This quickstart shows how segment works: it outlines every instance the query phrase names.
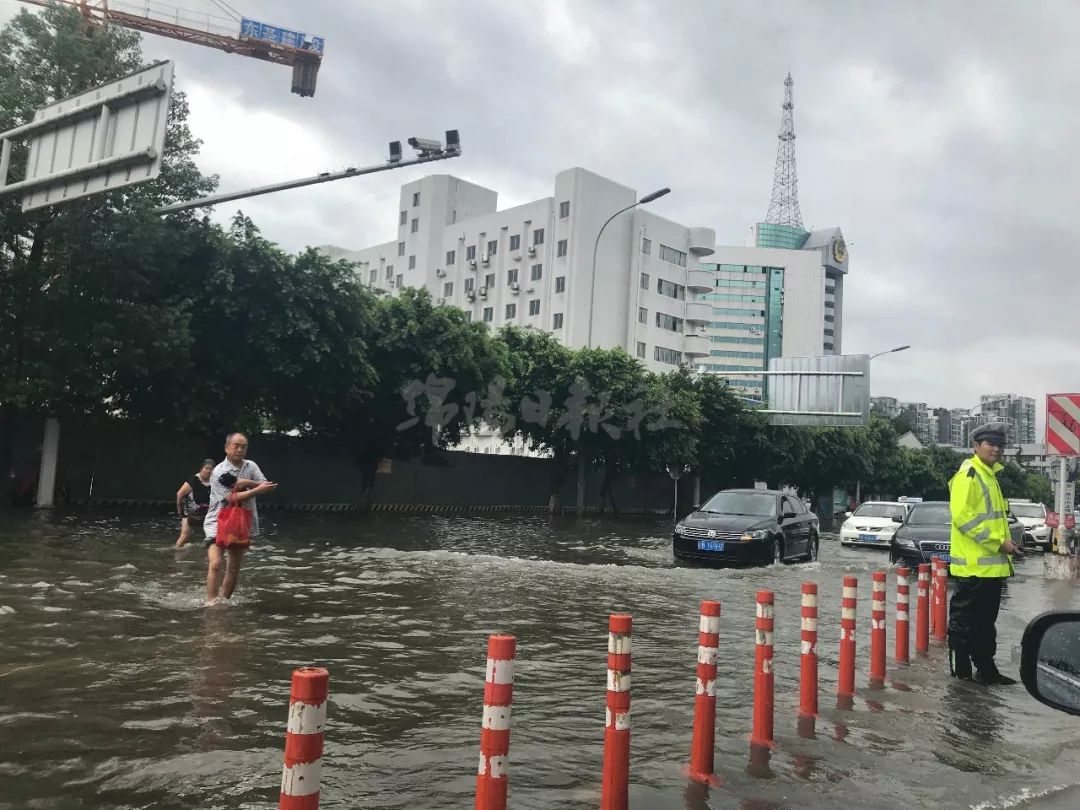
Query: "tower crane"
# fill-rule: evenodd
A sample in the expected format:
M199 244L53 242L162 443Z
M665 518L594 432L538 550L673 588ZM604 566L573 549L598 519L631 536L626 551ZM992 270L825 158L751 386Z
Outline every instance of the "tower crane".
M245 18L230 20L189 11L155 2L127 2L104 0L20 0L25 3L45 7L53 4L78 9L90 24L114 24L125 28L158 35L292 67L292 92L303 97L313 97L323 54L323 38L317 37L307 38L305 34ZM231 23L238 22L238 30L226 28L210 19ZM227 4L215 3L237 17Z

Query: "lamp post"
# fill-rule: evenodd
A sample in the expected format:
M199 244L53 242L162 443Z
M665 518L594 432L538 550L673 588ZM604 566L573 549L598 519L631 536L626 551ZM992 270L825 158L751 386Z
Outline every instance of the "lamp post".
M588 320L587 347L592 348L592 334L593 316L596 276L596 269L599 241L608 224L621 214L640 205L649 203L670 193L671 189L666 187L646 195L636 202L617 211L608 218L601 227L594 243L594 249L592 262L589 316Z
M903 345L898 347L871 355L870 355L869 359L871 360L877 357L887 354L895 353L904 351L912 347L909 345Z

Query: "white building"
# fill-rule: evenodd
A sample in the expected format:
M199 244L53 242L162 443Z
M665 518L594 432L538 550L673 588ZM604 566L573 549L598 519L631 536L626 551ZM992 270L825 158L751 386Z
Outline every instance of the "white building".
M437 302L463 309L471 319L488 323L495 329L507 324L550 331L568 346L622 347L656 373L671 370L683 363L721 372L764 369L770 356L814 356L840 351L842 276L847 270L847 255L838 229L802 234L802 248L716 246L712 228L674 223L641 206L617 217L604 230L597 249L595 284L592 271L597 234L609 216L639 199L635 190L576 167L557 174L552 196L499 211L496 192L448 175L434 175L403 185L396 217L396 239L355 251L329 246L320 249L329 256L357 263L362 281L390 293L405 287L426 287ZM760 392L761 377L732 380L733 385Z
M985 394L980 397L980 415L984 417L984 421L996 420L1005 422L1010 425L1010 432L1007 441L1011 444L1032 444L1036 442L1036 428L1037 410L1036 399L1011 393L999 393L997 394Z

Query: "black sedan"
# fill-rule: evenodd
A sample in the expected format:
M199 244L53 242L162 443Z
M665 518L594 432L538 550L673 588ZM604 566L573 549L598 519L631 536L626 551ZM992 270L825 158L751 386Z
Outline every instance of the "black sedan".
M901 523L892 537L890 549L890 562L900 563L915 570L920 563L929 564L934 555L948 562L950 553L951 517L949 502L944 501L915 503L908 512L906 519L893 519ZM1009 519L1011 536L1014 543L1021 546L1024 528L1011 513Z
M817 560L819 545L819 521L795 495L778 491L747 489L733 489L719 492L677 524L673 537L673 552L676 559L719 564L752 563L779 563L796 559Z

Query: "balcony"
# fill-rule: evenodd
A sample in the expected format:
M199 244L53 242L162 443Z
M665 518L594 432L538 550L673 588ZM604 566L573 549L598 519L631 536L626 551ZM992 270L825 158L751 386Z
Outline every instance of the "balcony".
M701 293L714 292L714 277L712 272L701 270L689 270L687 274L687 288L690 292Z
M706 334L697 332L684 334L684 347L683 352L684 356L696 358L709 355L710 340Z
M716 240L715 232L712 228L702 227L691 227L689 230L689 252L697 256L705 256L713 254Z
M697 324L703 324L712 322L712 305L706 302L687 301L685 305L685 319L688 323Z

